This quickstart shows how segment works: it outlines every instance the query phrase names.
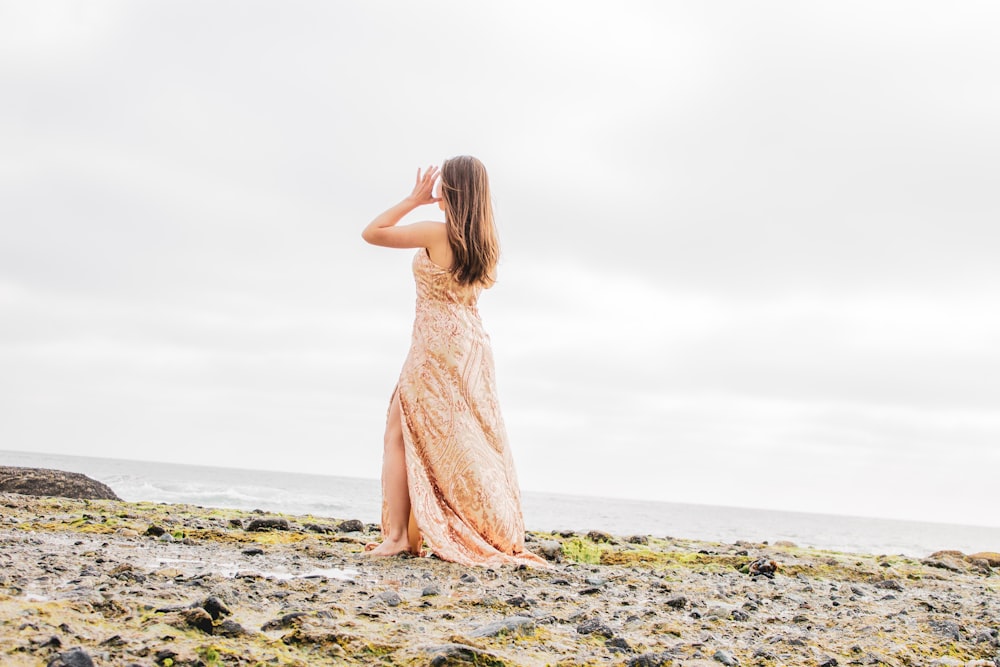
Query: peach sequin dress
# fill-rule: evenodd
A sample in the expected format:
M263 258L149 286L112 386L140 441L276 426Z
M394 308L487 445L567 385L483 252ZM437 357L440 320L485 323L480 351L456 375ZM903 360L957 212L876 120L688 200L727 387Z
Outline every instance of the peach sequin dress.
M413 515L424 539L436 556L465 565L495 566L505 564L547 565L544 560L525 549L523 520L518 483L497 398L490 339L484 329L476 306L481 286L461 286L449 271L433 263L424 249L419 249L412 263L417 295L412 342L393 396L399 397L409 492ZM383 489L382 534L390 533L386 497Z

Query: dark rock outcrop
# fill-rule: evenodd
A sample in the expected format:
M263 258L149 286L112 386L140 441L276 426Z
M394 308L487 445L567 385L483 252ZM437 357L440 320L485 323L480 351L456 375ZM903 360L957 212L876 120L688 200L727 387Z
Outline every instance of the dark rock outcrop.
M285 531L290 530L291 526L287 519L278 517L280 518L269 518L255 519L250 522L246 528L247 532L264 532L274 530L280 530Z
M82 474L48 469L0 466L0 492L14 493L35 496L49 496L80 499L95 499L120 500L113 490L104 484Z

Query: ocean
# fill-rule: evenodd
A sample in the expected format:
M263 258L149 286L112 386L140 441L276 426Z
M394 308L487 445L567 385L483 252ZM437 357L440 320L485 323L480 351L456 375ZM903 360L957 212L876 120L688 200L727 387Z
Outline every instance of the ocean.
M726 542L787 540L802 546L848 552L924 557L937 550L956 549L970 554L979 551L1000 551L1000 527L985 527L703 505L526 492L522 493L526 528L530 530L600 530L623 536L637 534ZM49 468L83 473L110 486L123 500L194 504L202 506L247 509L377 522L380 514L380 488L378 480L319 475L35 453L0 451L0 465Z

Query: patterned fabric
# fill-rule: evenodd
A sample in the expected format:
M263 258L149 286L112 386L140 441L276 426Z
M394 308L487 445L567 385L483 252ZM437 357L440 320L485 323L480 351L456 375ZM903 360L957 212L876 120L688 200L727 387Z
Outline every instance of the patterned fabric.
M405 455L412 512L425 541L438 557L466 565L494 566L515 563L546 566L545 560L526 550L519 487L497 399L490 339L483 327L476 306L481 287L459 285L450 272L433 263L424 249L420 249L412 262L418 296L412 343L392 398L399 397ZM382 523L383 534L389 534L388 506L383 488Z

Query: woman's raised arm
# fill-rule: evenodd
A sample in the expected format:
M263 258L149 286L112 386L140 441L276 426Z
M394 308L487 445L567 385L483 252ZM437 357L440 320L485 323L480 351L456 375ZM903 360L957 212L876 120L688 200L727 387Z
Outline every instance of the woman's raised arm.
M412 193L399 203L377 216L362 232L363 239L373 245L396 248L430 247L441 242L442 236L446 236L446 228L443 222L422 222L396 227L397 223L408 213L420 206L439 202L441 198L433 196L433 187L439 172L438 167L430 166L423 175L418 167L416 182Z

